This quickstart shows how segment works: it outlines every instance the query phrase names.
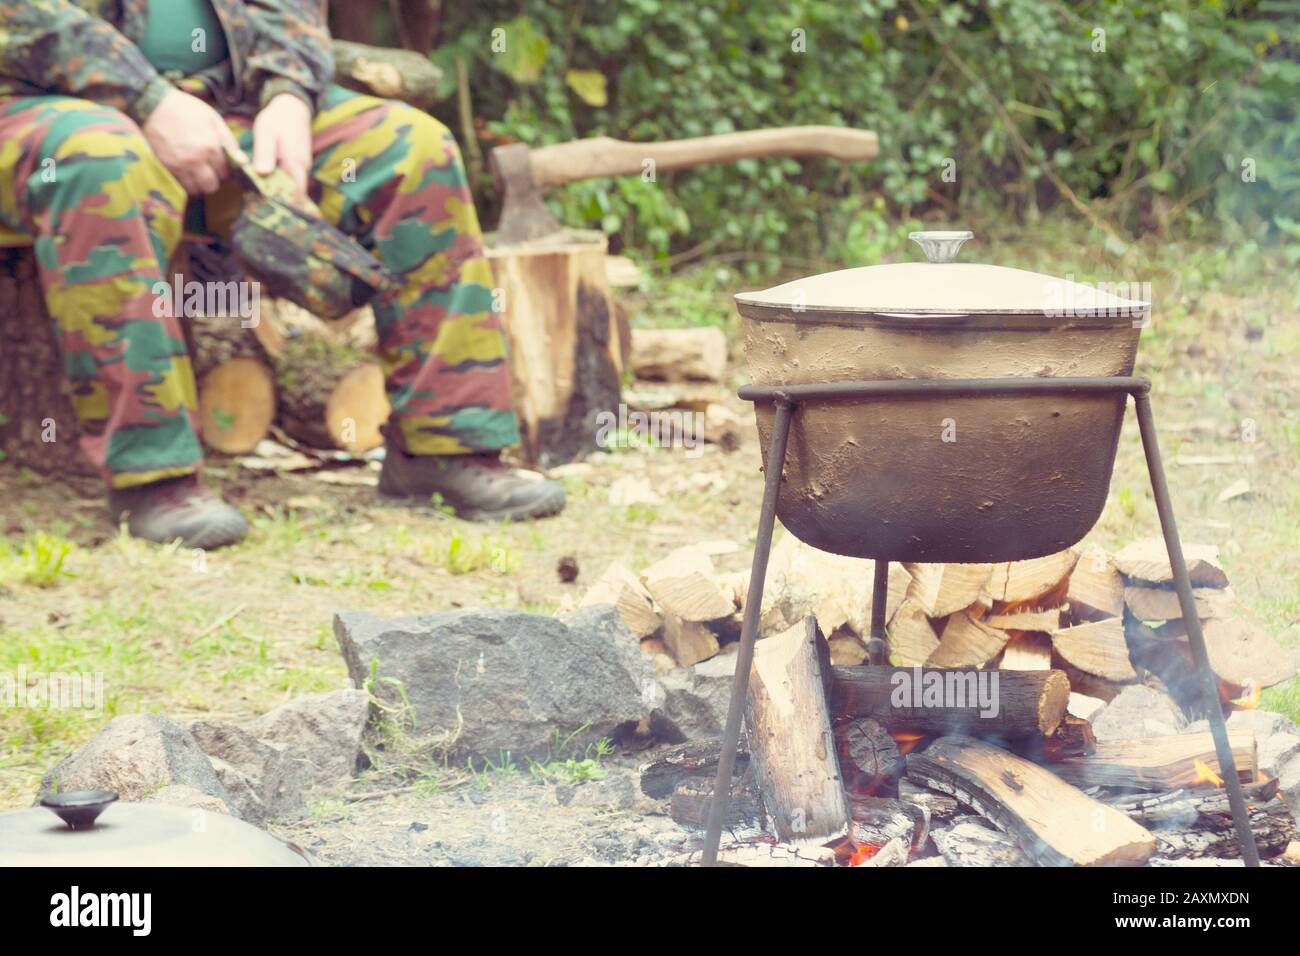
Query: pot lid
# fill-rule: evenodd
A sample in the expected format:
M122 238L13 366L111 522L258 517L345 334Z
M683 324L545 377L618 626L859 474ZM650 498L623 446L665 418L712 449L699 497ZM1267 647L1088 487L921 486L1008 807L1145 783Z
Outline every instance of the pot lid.
M45 806L0 814L0 867L21 866L309 866L308 858L288 844L247 823L221 813L152 803L118 803L115 792L101 791L69 792L42 802Z
M796 280L761 291L736 294L739 305L798 312L802 311L899 315L966 315L978 313L1131 318L1147 314L1149 302L1119 294L1139 292L1133 283L1120 284L1114 291L1029 271L986 264L953 262L959 248L974 235L967 231L912 232L908 237L922 247L928 260L845 269Z

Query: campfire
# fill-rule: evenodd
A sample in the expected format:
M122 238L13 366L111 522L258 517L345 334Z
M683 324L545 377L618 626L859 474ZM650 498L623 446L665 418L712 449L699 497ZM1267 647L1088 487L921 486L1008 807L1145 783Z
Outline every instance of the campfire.
M891 566L886 603L888 665L865 664L870 630L872 561L824 554L788 535L772 551L746 710L746 743L738 756L721 859L744 863L860 866L921 865L1127 865L1241 856L1213 740L1199 707L1198 683L1161 543L1140 542L1111 555L1095 546L1026 561L979 565L908 564ZM733 651L746 590L743 577L718 575L703 551L675 554L638 576L620 567L604 575L588 598L615 604L663 670ZM1212 548L1186 548L1210 658L1226 711L1248 713L1265 687L1293 677L1294 668L1275 641L1237 603ZM714 739L680 744L643 768L642 790L668 800L674 820L697 829L705 826L720 744ZM1273 779L1262 772L1250 720L1229 719L1229 745L1246 795L1254 839L1264 859L1282 854L1295 836L1295 822Z

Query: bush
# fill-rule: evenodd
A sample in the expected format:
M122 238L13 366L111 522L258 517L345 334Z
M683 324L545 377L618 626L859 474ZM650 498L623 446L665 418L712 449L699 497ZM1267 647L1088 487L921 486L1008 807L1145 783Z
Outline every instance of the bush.
M595 135L650 141L782 125L829 123L876 129L882 152L873 164L848 166L829 160L753 162L661 176L655 185L632 178L583 182L556 193L567 222L595 226L661 256L701 242L771 254L796 255L831 249L866 211L870 222L916 216L966 224L1012 216L1031 224L1046 212L1076 216L1062 190L1067 188L1126 236L1167 227L1263 239L1280 234L1300 238L1300 225L1283 214L1300 207L1298 40L1300 9L1292 0L1150 0L989 0L944 4L906 0L625 0L617 3L484 1L444 5L437 61L454 87L457 56L469 64L475 113L486 118L482 147L515 138L537 145ZM439 112L453 129L460 129L453 96ZM489 185L479 182L488 222L496 213Z

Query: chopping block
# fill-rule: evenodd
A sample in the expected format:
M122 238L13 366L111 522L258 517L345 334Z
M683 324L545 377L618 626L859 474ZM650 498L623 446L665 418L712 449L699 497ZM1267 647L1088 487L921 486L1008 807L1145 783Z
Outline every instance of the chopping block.
M773 156L826 157L848 162L874 159L879 147L875 132L828 126L807 126L741 132L656 143L632 143L601 137L533 149L521 143L499 146L490 153L491 172L504 204L498 230L486 238L495 281L494 298L509 340L513 396L521 430L523 456L528 464L544 468L574 460L597 447L598 416L603 412L617 414L622 380L630 349L630 331L610 291L606 267L608 243L604 233L566 229L556 221L543 202L544 190L571 182L619 175L650 175L707 164Z

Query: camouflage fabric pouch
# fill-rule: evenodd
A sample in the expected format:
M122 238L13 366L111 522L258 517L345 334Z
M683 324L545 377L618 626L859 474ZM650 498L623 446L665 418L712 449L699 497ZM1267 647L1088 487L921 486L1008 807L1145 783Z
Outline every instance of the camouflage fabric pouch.
M312 202L298 194L287 174L278 168L266 178L258 175L249 165L228 157L243 188L242 210L231 228L231 246L250 274L263 283L265 295L287 298L321 318L336 319L365 304L378 295L399 288L399 281L382 263L351 238L326 221Z

